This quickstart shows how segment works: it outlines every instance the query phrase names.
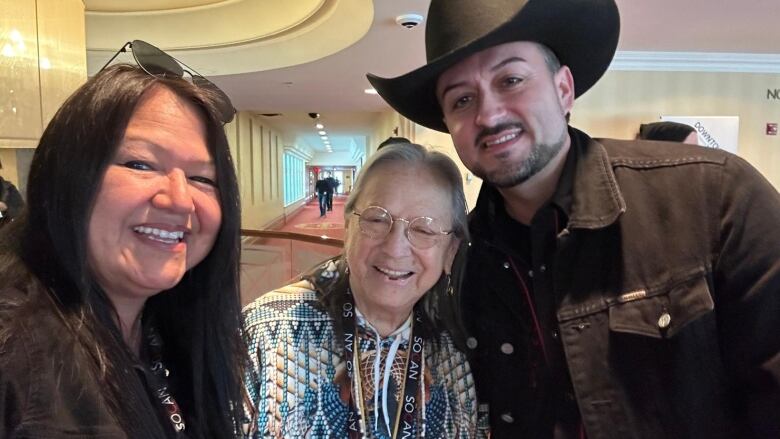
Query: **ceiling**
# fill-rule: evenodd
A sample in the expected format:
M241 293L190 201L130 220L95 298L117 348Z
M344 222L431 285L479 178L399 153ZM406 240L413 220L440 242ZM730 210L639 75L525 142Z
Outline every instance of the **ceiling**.
M316 150L322 149L312 121L305 113L319 112L335 150L352 147L356 138L365 142L378 113L389 109L379 96L365 94L363 89L370 88L364 73L369 72L384 76L395 76L409 71L425 63L424 46L424 25L409 30L396 24L395 17L405 13L425 14L430 0L373 0L373 16L367 29L356 27L354 41L344 41L341 48L325 50L332 54L286 67L236 73L225 72L220 61L211 62L212 56L198 56L196 48L171 52L203 73L218 73L210 78L231 97L236 108L257 113L278 113L282 115L267 119L275 126ZM715 52L780 55L780 26L777 20L778 0L617 0L621 14L622 28L618 51L665 52ZM174 14L236 5L242 3L283 5L277 0L136 0L132 2L112 0L84 0L87 11L87 50L94 53L90 38L90 15L135 16L146 12ZM351 0L308 0L319 9L323 20L310 26L326 30L327 37L318 36L318 41L338 38L348 30L346 23L359 20L336 22L332 16L338 14L338 6ZM107 58L102 51L95 61L88 57L91 73L98 61ZM227 44L220 52L230 53L236 45ZM282 35L278 40L289 44L292 37ZM316 47L320 43L309 41L306 48Z
M134 12L163 11L217 4L225 2L227 0L138 0L128 1L106 0L84 0L85 7L88 11L97 12L121 12L119 13Z

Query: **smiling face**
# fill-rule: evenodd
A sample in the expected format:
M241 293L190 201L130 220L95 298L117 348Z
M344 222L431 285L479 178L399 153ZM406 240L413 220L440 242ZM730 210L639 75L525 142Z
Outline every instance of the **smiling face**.
M419 249L412 246L405 234L407 222L395 221L389 234L383 238L372 238L361 233L356 215L349 215L346 222L345 252L349 268L349 282L358 308L365 315L391 315L402 318L408 316L414 305L439 279L443 272L450 270L457 248L458 240L451 235L442 235L437 244L428 249ZM450 189L429 170L403 163L392 163L371 169L373 173L363 183L363 190L354 210L359 213L369 206L381 206L395 218L411 219L422 216L435 218L446 232L452 229L452 207Z
M146 92L129 121L123 137L103 176L90 217L88 231L88 264L96 280L120 313L122 307L142 304L149 297L176 285L187 270L198 264L211 250L220 227L221 217L215 167L206 145L206 129L199 111L191 104L182 100L167 88L157 86Z
M513 42L492 47L472 55L444 72L437 82L437 96L448 128L459 156L463 162L474 174L498 187L511 187L522 183L538 173L570 142L567 130L566 114L571 110L574 98L574 83L568 67L562 67L552 74L539 44L528 42Z

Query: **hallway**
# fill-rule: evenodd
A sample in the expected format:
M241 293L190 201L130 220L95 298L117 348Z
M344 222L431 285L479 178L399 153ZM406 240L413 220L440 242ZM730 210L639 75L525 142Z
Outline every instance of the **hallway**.
M305 234L317 236L326 236L338 239L344 239L344 207L347 197L344 195L334 195L333 202L333 210L327 212L325 217L320 217L318 203L316 197L311 200L293 216L288 218L287 222L283 227L278 230L282 231Z

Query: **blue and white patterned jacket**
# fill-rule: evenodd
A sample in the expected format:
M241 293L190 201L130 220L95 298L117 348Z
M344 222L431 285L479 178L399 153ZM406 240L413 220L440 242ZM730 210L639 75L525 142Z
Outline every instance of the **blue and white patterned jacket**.
M244 309L247 342L252 365L247 378L248 393L257 415L255 438L346 438L347 401L349 389L342 352L334 332L332 320L318 299L317 293L308 281L302 281L263 295ZM464 354L456 349L449 335L443 333L435 349L425 349L425 437L438 439L486 437L486 427L478 428L478 407L470 367ZM370 326L359 320L361 373L370 375L376 352L377 338ZM375 423L373 380L369 377L363 379L363 391L366 402L367 438L388 438L382 422ZM383 359L394 340L392 335L379 341ZM403 340L399 354L400 362L405 356L407 343ZM418 430L416 437L422 437Z

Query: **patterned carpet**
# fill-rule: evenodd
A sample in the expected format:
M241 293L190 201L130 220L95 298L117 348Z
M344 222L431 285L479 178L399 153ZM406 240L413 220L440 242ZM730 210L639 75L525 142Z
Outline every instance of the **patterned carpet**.
M298 233L309 234L319 236L326 235L333 238L344 239L344 224L343 220L344 204L346 200L346 196L335 196L333 203L333 211L328 211L325 217L320 217L318 204L316 200L313 200L308 203L294 216L288 219L287 224L279 230Z

